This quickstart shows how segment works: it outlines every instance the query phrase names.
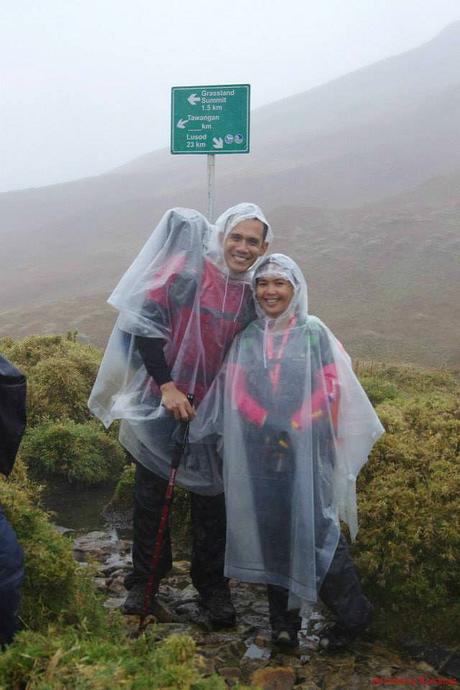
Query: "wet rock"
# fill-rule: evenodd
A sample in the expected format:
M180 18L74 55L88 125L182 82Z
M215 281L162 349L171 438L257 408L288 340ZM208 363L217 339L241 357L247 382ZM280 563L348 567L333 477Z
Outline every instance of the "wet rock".
M259 630L255 638L254 643L260 647L267 647L270 645L271 639L271 635L269 631L263 630Z
M213 659L205 657L201 655L197 657L196 662L200 672L205 677L213 675L216 671L215 663Z
M167 579L169 583L172 588L177 589L184 590L189 584L188 580L187 580L186 576L180 575L178 576L171 576Z
M61 526L57 525L53 525L57 532L63 535L64 534L68 534L76 531L74 529Z
M270 659L271 655L271 650L266 647L260 647L256 644L252 643L245 652L244 657L248 659Z
M106 592L107 590L106 583L106 579L101 577L98 577L94 578L94 581L98 590L102 592Z
M261 688L261 690L292 690L296 679L295 673L292 668L284 667L273 667L271 668L260 669L254 672L251 677L251 683L253 686Z
M198 593L194 586L190 584L180 591L180 599L183 600L197 600L198 598Z
M230 667L222 667L218 669L219 675L223 677L227 681L232 681L236 684L241 678L241 668L234 666Z
M182 561L174 561L172 571L171 569L171 574L174 575L187 575L189 574L190 566L190 562L185 560L180 560Z
M263 619L265 618L261 616L256 616L249 614L248 615L244 615L244 623L248 626L255 628L263 627L264 623L267 621Z
M117 609L121 607L124 601L124 597L108 597L104 602L104 606L109 609Z
M252 608L251 606L253 612L259 613L264 615L268 613L268 604L265 602L256 603L258 602L254 603L253 602Z
M351 672L337 671L327 674L323 679L322 686L323 690L350 690L351 686L351 678L353 674Z
M86 551L85 551L74 546L73 549L73 557L77 562L81 564L86 563Z

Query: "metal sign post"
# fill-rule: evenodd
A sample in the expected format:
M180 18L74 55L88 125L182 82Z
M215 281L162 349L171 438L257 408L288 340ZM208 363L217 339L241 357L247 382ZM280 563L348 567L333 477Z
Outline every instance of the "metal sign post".
M215 154L207 154L207 167L208 189L208 220L213 224L215 217Z
M211 223L214 219L215 199L215 154L244 154L250 152L250 84L234 85L195 86L191 87L172 87L171 92L171 154L207 154L208 204L208 217Z

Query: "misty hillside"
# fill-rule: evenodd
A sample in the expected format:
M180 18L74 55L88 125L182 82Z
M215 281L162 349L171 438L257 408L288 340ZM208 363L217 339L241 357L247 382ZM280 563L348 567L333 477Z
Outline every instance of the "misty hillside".
M355 356L419 361L431 365L460 364L458 317L460 201L460 23L453 24L428 43L406 53L382 61L317 88L256 110L252 118L252 152L249 156L217 157L217 205L219 210L242 200L253 200L264 208L277 234L276 248L297 257L309 280L311 310L327 321ZM104 302L109 291L142 245L157 220L170 205L194 206L205 212L206 188L206 157L172 156L164 149L147 155L107 174L70 183L0 194L0 241L5 262L0 273L0 335L19 335L77 328L90 339L103 344L114 316Z

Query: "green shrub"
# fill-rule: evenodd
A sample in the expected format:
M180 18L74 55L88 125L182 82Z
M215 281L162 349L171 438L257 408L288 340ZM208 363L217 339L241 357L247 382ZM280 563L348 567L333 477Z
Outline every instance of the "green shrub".
M48 420L57 420L66 417L79 423L90 419L91 415L86 405L96 375L100 360L100 353L97 349L77 342L74 334L68 334L67 337L58 335L52 336L30 336L20 341L14 341L9 338L0 338L0 351L27 375L28 383L28 426L34 426Z
M370 461L360 475L358 485L360 531L355 549L356 561L371 599L378 605L377 626L383 633L392 637L423 636L434 641L452 643L456 638L458 620L460 616L460 567L458 556L460 549L460 478L458 470L458 450L460 446L460 418L458 400L447 392L401 400L397 405L386 402L377 409L387 432L375 447ZM415 381L418 390L426 384Z
M369 395L368 387L372 393L372 389L381 386L384 391L388 391L389 395L380 395L381 400L374 402L378 404L387 398L391 399L402 396L426 395L430 396L437 392L444 394L448 393L455 394L458 387L458 377L452 372L440 370L425 370L409 365L394 365L377 362L366 362L360 361L354 363L354 370Z
M397 386L393 383L388 382L383 380L379 377L375 377L363 375L359 377L361 384L365 390L368 397L372 404L375 406L386 400L391 400L397 397L399 391Z
M111 499L107 507L108 511L123 511L130 510L133 506L134 477L135 471L135 464L131 464L125 467L118 481Z
M25 555L25 581L23 587L22 615L28 627L39 630L44 628L51 621L59 621L85 628L89 626L95 630L102 626L105 619L105 614L95 595L93 584L87 573L78 574L77 563L73 560L71 543L68 539L60 535L50 522L47 515L40 507L39 491L23 476L20 467L14 478L7 481L0 478L0 502L16 533Z
M28 431L21 447L21 454L32 476L37 479L55 476L61 476L71 483L78 483L88 485L96 485L117 477L121 470L125 461L125 454L120 445L103 431L101 427L95 423L78 424L69 420L43 424Z

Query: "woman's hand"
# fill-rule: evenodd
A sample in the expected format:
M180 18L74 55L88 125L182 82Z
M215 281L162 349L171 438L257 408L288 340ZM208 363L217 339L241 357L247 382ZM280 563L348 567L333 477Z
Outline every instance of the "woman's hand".
M162 394L161 405L173 415L176 420L181 421L191 421L196 416L196 412L188 400L185 394L180 391L172 381L171 381L159 386Z

